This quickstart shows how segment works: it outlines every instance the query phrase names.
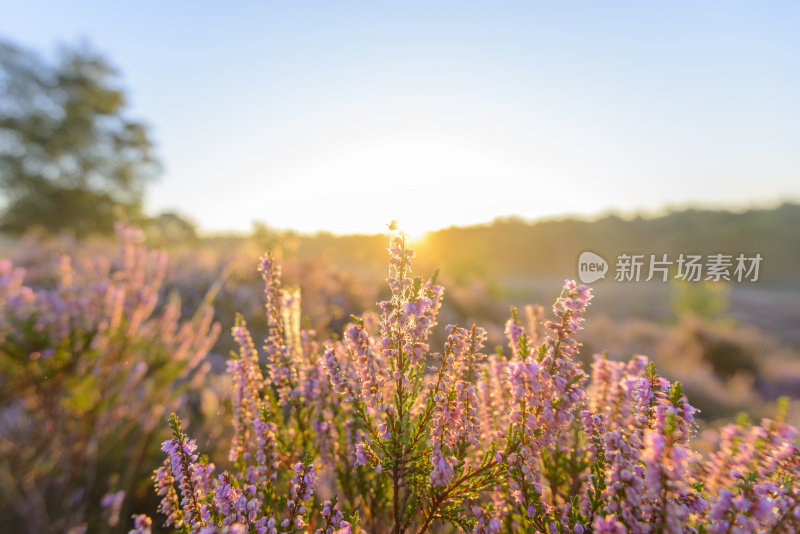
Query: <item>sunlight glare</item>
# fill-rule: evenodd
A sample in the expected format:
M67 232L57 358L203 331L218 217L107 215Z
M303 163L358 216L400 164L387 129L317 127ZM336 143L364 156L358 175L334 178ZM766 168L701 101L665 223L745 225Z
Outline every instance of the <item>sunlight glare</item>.
M272 196L285 200L271 207L272 219L288 221L290 212L300 209L307 215L302 224L295 226L302 231L327 230L338 233L384 233L387 221L396 219L403 230L414 239L422 238L426 232L458 224L474 224L487 220L487 207L492 203L502 202L511 209L524 210L527 206L523 195L508 196L508 191L531 182L529 173L516 164L514 159L492 147L470 145L447 137L418 135L410 137L381 140L341 150L320 160L316 165L292 169L293 180L284 180L269 190Z

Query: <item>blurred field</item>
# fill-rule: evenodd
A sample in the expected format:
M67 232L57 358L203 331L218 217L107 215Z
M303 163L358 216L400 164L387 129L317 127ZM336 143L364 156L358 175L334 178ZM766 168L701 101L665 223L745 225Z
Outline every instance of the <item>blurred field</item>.
M774 413L779 395L792 399L788 420L797 423L800 413L800 276L796 268L800 259L800 206L785 205L775 209L736 213L691 211L648 219L607 217L594 222L569 220L532 223L509 219L481 227L448 229L432 233L416 243L418 274L428 276L438 270L439 281L447 288L439 323L480 324L489 332L488 348L506 344L502 328L512 306L547 305L556 298L563 279L577 277L576 259L583 250L593 250L611 261L619 252L662 253L698 252L759 253L765 258L758 283L682 284L673 282L625 283L613 281L613 272L594 285L596 296L588 313L581 357L587 366L593 353L607 351L611 359L627 360L634 354L647 354L668 379L681 381L688 397L700 411L701 429L718 427L744 411L755 420ZM222 333L206 357L211 370L198 394L179 397L193 415L189 423L206 451L220 453L226 446L223 431L215 422L229 414L231 389L222 370L235 345L229 333L238 312L247 317L256 343L265 336L263 283L255 269L260 254L271 249L283 264L286 282L302 290L304 322L324 336L336 336L352 315L369 310L386 295L385 236L301 235L259 227L250 235L211 236L174 240L152 231L146 234L147 245L166 250L169 263L154 312L156 316L179 298L182 320L190 320L204 304L211 304ZM2 237L2 258L26 270L25 284L40 288L53 288L58 276L53 269L62 254L70 254L75 262L96 257L114 258L120 245L106 238L76 239L33 232L19 238ZM154 506L147 480L129 485L128 511ZM3 421L18 409L13 397L3 398ZM159 462L157 450L141 460L142 473ZM432 347L441 346L445 339L433 338ZM699 448L713 448L713 444L700 441ZM151 444L161 439L156 431Z
M737 212L688 210L655 217L622 218L612 215L591 221L569 219L529 223L520 219L505 219L479 227L451 228L427 234L424 239L412 244L417 253L418 274L427 276L437 271L447 290L442 322L478 322L488 327L490 344L505 344L501 329L511 306L552 302L564 278L577 278L577 258L584 249L598 252L612 264L606 278L593 284L595 295L585 339L587 358L592 351L609 350L612 356L623 358L655 347L647 338L663 338L692 329L713 331L730 343L714 361L715 371L728 366L749 375L767 399L782 393L800 397L800 388L792 388L794 362L800 361L800 237L800 205L785 204L776 208ZM285 265L286 281L301 288L307 320L318 331L335 335L353 314L359 314L385 296L385 236L283 233L258 224L251 235L220 235L173 241L151 232L148 244L166 249L170 257L165 289L179 295L187 317L206 299L213 299L216 319L224 330L211 354L222 362L233 345L227 333L237 312L257 319L263 306L262 283L254 268L261 253L271 249ZM613 279L613 260L621 252L649 254L710 253L759 253L764 257L758 282L681 284L673 282L618 282ZM50 255L68 251L76 254L112 253L113 245L101 239L44 238L33 233L21 239L3 238L3 254L29 270L27 279L37 279L37 267ZM768 359L775 356L787 362L779 385L761 375L778 365ZM695 361L683 354L664 355L674 369L691 369ZM251 324L257 339L263 324ZM752 366L741 364L742 358L755 360Z

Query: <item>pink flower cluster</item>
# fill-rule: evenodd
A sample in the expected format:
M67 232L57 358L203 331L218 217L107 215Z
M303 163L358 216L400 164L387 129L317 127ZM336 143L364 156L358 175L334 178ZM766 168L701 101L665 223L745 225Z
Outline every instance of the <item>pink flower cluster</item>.
M219 335L219 325L213 322L214 309L204 305L191 317L183 318L180 301L165 292L166 253L145 248L141 230L118 224L119 251L115 258L78 249L68 255L60 252L39 260L26 271L7 259L0 259L0 419L0 469L6 482L3 491L10 510L35 531L69 531L85 523L91 531L114 518L122 505L116 501L104 509L98 505L102 494L131 495L140 481L146 479L160 453L153 445L165 437L160 424L166 414L185 405L187 388L200 385L211 367L204 359ZM47 244L29 244L31 254L48 250ZM110 472L128 473L110 481Z
M292 295L281 288L281 268L272 256L266 255L261 260L259 269L265 282L266 314L269 331L264 346L269 364L267 378L269 384L273 385L278 392L280 404L285 405L289 403L290 399L296 398L296 389L298 385L298 371L295 359L295 353L290 345L292 325L289 321L295 318L291 315L294 302Z
M183 433L179 419L173 414L170 423L173 430L173 438L164 442L162 448L168 455L163 466L156 470L154 477L156 492L161 497L160 512L167 517L164 525L199 533L228 532L255 532L259 534L273 534L306 530L307 502L312 499L317 480L314 463L297 462L292 466L293 476L288 481L288 493L282 499L274 493L277 475L265 480L260 471L246 470L244 475L226 471L214 478L215 465L198 459L195 442ZM136 516L137 526L134 532L148 532L150 522L143 516ZM348 526L338 510L328 510L328 515L341 528ZM258 461L260 466L266 456Z
M450 453L459 445L479 445L478 399L474 383L475 359L482 356L479 352L487 336L483 329L474 327L471 331L449 324L446 328L448 336L443 357L435 353L434 358L440 360L436 383L431 383L431 392L433 404L433 414L430 433L432 471L430 477L432 486L446 486L453 476L457 458Z
M263 365L241 318L232 332L241 350L227 367L233 379L233 434L229 468L214 479L212 464L197 459L194 446L173 420L173 439L164 445L170 460L155 473L156 487L169 526L190 531L306 532L427 532L450 526L475 533L524 532L561 533L800 532L800 455L793 441L795 434L783 414L758 426L737 425L724 428L719 449L706 459L690 449L696 413L678 385L661 376L644 356L623 363L596 355L589 380L578 361L579 337L592 290L567 280L553 308L554 320L543 320L541 310L529 308L525 327L514 310L506 328L510 351L482 354L487 335L483 328L448 325L442 352L431 350L430 335L437 322L443 291L434 281L411 277L413 253L402 236L394 236L389 245L391 298L378 304L380 316L353 317L340 339L316 341L313 332L299 328L299 295L280 288L280 269L269 255L260 266L267 286L268 331ZM135 519L144 530L147 521Z

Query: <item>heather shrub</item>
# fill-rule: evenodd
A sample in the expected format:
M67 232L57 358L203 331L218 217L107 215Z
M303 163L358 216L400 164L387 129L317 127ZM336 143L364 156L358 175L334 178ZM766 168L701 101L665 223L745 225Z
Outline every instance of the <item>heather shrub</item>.
M119 255L113 262L100 255L92 258L64 255L51 262L37 261L40 272L29 282L25 271L6 259L0 260L0 496L0 518L8 525L17 525L32 532L98 531L127 517L126 502L143 503L149 471L165 432L160 423L168 412L181 409L189 391L198 389L207 370L204 358L219 334L210 307L201 307L192 319L181 320L178 299L165 299L162 288L166 266L166 255L143 248L139 230L118 226Z
M739 412L745 411L757 420L775 414L777 398L787 396L795 401L800 393L800 351L780 341L762 329L738 323L713 323L695 316L684 317L678 324L670 325L642 319L628 320L615 320L605 316L593 314L582 335L584 353L581 360L590 366L592 351L605 350L611 360L624 360L631 354L647 354L662 374L682 383L683 390L694 406L700 409L702 420L707 423L719 420L733 420ZM790 411L790 419L796 426L800 412L796 409Z
M214 300L215 318L228 331L234 326L236 315L240 313L249 318L248 327L256 339L263 339L267 332L267 322L260 312L263 308L263 280L253 268L260 254L251 251L252 246L246 245L240 250L229 253L197 246L172 252L165 284L180 294L185 314L190 314L206 299L209 286L216 289ZM309 328L327 336L334 332L340 332L352 313L359 313L376 301L380 279L370 273L356 274L331 264L321 254L308 257L283 259L282 263L284 282L301 290L303 295L303 320L309 322ZM221 336L214 348L214 353L225 354L238 349L231 336Z
M486 332L478 326L447 325L442 349L430 346L444 292L436 281L411 276L413 254L402 236L393 236L390 245L389 297L374 312L351 318L340 339L318 339L314 331L302 327L299 292L281 285L281 269L272 256L264 257L259 267L264 279L268 332L260 354L241 316L231 331L240 349L227 364L233 383L229 454L216 465L202 455L175 414L169 420L173 436L162 444L166 458L153 477L161 502L156 523L183 532L392 532L469 531L477 533L521 532L796 532L800 527L800 458L784 411L756 426L743 421L722 428L714 454L703 457L692 449L696 410L689 403L679 383L671 383L642 355L623 363L595 355L589 377L578 361L579 334L592 290L567 280L548 320L540 309L529 308L524 321L514 310L505 327L508 351L484 352ZM136 532L151 531L152 519L136 515Z

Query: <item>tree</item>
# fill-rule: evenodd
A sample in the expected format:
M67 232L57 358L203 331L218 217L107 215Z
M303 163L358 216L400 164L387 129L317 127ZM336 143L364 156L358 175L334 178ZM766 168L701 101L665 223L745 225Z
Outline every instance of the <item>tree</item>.
M0 185L5 203L4 212L0 218L0 229L19 232L37 224L51 231L69 230L79 235L95 232L112 232L114 219L138 217L144 185L157 173L159 166L153 155L153 147L145 125L124 116L125 94L113 84L116 72L103 57L84 46L62 49L56 62L48 63L32 52L0 39Z

